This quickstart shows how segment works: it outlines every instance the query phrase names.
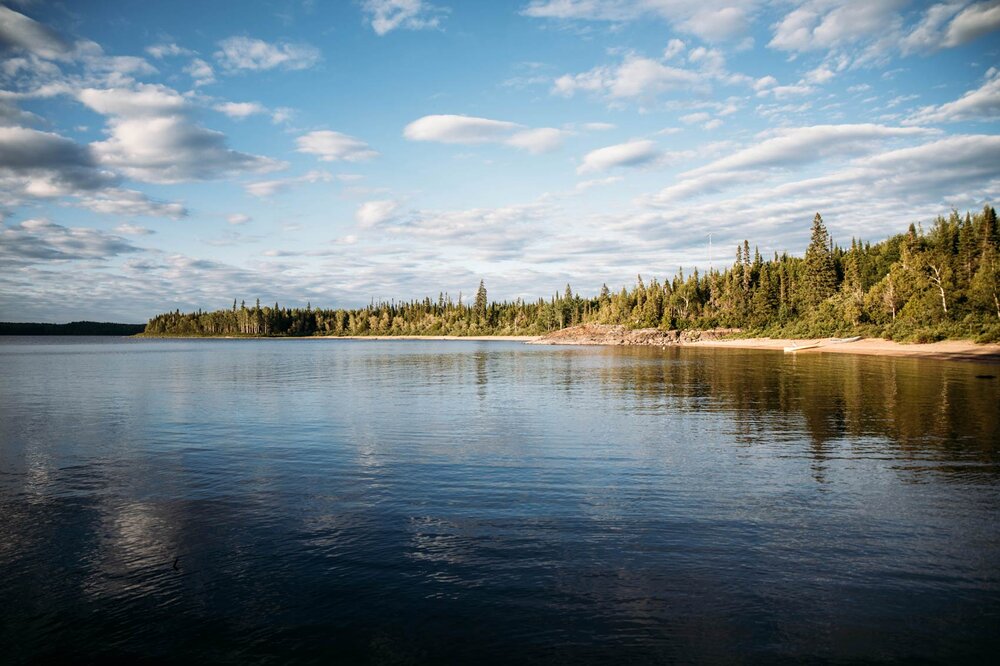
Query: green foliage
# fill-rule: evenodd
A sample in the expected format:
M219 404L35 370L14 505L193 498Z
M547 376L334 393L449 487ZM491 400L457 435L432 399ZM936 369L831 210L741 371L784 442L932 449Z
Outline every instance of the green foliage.
M146 326L145 334L202 336L537 335L580 323L620 324L630 328L692 329L722 327L743 329L746 333L793 337L814 337L851 334L880 335L903 341L928 341L958 337L989 341L1000 340L1000 228L994 208L987 206L979 213L936 218L928 233L912 224L906 232L873 245L852 240L849 250L834 246L819 214L813 220L811 241L803 259L779 254L766 261L745 241L737 247L734 265L728 270L685 276L682 269L671 280L637 278L636 286L613 293L604 284L599 295L587 299L569 287L545 300L489 302L483 281L471 306L446 295L407 302L373 302L361 309L282 308L233 302L232 308L213 312L167 313L152 318Z

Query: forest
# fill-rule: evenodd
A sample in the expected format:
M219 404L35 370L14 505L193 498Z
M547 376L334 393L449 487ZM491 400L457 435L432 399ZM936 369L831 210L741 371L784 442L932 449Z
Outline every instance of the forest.
M567 284L564 291L537 300L489 301L484 282L469 302L445 294L412 301L371 302L367 307L352 309L291 308L234 302L230 309L184 313L177 311L154 316L145 327L145 336L224 336L517 335L537 335L580 323L620 324L630 328L693 329L738 328L744 335L801 338L851 334L915 342L962 338L986 342L1000 342L1000 230L995 209L988 204L980 212L940 216L927 228L913 223L902 233L873 244L852 239L849 247L834 244L818 212L813 220L810 242L802 258L785 253L765 258L746 241L736 247L733 265L725 270L679 272L670 279L638 279L632 287L613 292L605 284L598 295L580 296Z
M49 335L106 336L131 336L144 331L146 327L142 324L133 324L105 322L77 321L64 324L24 322L0 322L0 335Z

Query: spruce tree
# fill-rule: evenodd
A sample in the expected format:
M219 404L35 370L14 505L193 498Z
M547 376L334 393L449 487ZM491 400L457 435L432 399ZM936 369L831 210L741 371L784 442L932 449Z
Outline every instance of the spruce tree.
M805 265L803 301L807 307L814 307L833 294L836 290L837 276L836 268L830 247L830 237L820 214L816 213L813 223L810 242L805 255Z
M485 323L487 315L487 307L488 303L487 298L487 292L483 280L481 280L476 295L474 308L478 322L481 325Z

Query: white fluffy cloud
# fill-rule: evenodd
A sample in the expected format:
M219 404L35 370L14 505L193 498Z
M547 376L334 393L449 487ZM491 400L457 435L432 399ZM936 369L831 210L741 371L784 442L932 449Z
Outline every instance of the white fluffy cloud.
M432 141L445 143L468 144L485 143L502 141L520 126L515 123L460 115L428 115L420 118L408 124L404 129L404 138L415 141Z
M817 210L841 239L853 236L876 241L900 230L900 211L906 211L905 219L931 219L948 208L993 201L1000 192L1000 175L994 165L1000 164L1000 137L985 135L959 135L899 149L860 156L839 167L828 169L818 175L790 179L775 185L763 184L740 191L727 198L711 197L681 205L672 200L656 202L664 207L654 213L623 216L620 229L638 234L652 246L661 241L680 252L677 257L693 258L689 249L696 246L706 250L700 261L707 260L707 229L691 229L690 219L713 219L712 230L717 246L749 237L765 240L762 251L801 251L807 241L808 222ZM934 169L917 169L913 164L934 164ZM738 215L717 215L719 210L738 211Z
M363 0L362 9L376 34L382 36L396 29L403 29L416 30L436 28L440 26L441 15L447 11L422 0Z
M293 70L307 69L317 64L321 58L319 50L309 44L279 43L272 43L249 37L235 36L219 41L219 50L213 55L224 70L233 72L242 70L259 71L276 69Z
M661 153L654 142L649 140L637 140L593 150L586 155L577 170L580 174L603 171L616 167L634 167L650 164L660 157Z
M942 45L946 47L955 47L972 41L991 32L1000 29L1000 4L993 0L987 0L970 6L961 11L949 24L945 33Z
M675 39L670 41L664 51L662 60L640 56L634 53L627 53L619 64L598 66L585 72L560 76L554 82L551 93L569 97L579 92L597 95L615 102L622 100L650 101L660 96L671 93L680 98L680 93L708 93L715 84L730 86L752 86L754 81L748 76L727 70L725 55L719 49L700 46L690 49L687 54L687 60L691 67L682 67L666 63L678 59L685 46L683 42Z
M897 50L905 54L957 47L1000 29L1000 4L993 0L972 3L968 0L947 0L930 5L912 21L905 0L884 0L877 2L854 0L808 0L790 11L774 25L770 47L791 52L800 52L829 50L844 53L851 49L855 62L864 62L884 57L887 52Z
M267 108L256 102L225 102L212 107L217 111L235 119L243 119L252 115L259 114L263 114L268 112Z
M211 84L215 82L215 74L213 69L209 63L199 58L193 58L189 64L184 67L184 71L192 77L195 87L198 87Z
M990 121L1000 118L1000 69L992 68L986 73L986 81L980 88L969 91L957 100L937 106L925 106L907 120L905 124L919 124L944 123L973 120Z
M19 224L0 228L0 257L12 265L47 261L88 260L104 260L120 255L140 251L136 246L121 238L96 229L63 226L44 219L29 219Z
M783 171L795 166L805 165L832 158L869 154L879 149L882 141L894 138L914 137L929 134L928 130L916 127L890 127L872 124L821 125L780 130L752 145L679 175L679 182L664 189L652 199L657 203L664 204L681 200L692 196L714 192L736 184L759 181L766 177L770 170Z
M296 139L297 151L299 152L317 155L321 161L342 161L355 162L368 160L380 155L362 140L336 131L323 130L310 132Z
M534 153L550 152L560 147L567 132L553 128L527 128L517 123L470 116L445 114L424 116L408 124L404 129L404 137L409 140L471 145L491 143L502 143Z
M371 227L385 222L393 218L400 207L400 202L393 200L376 200L362 203L356 211L355 218L361 227Z
M895 32L901 24L900 11L906 0L881 0L877 2L860 2L856 0L813 0L803 4L790 12L774 27L774 33L769 47L789 51L806 51L830 49L851 44L877 36L883 36Z
M84 89L78 93L78 99L93 110L108 116L109 139L91 145L99 162L139 181L158 183L170 183L221 178L244 172L264 172L282 168L283 164L269 158L242 153L228 148L224 134L197 125L189 115L190 109L187 101L174 90L158 85L140 84L134 88Z
M242 225L250 222L252 218L248 215L241 213L233 213L235 214L228 215L226 219L229 225Z
M561 147L565 132L554 128L538 128L517 132L504 142L508 145L522 149L534 154L538 154L551 152Z
M656 60L630 55L618 66L600 66L585 72L573 75L567 74L559 77L554 82L553 93L565 96L571 96L578 92L594 93L614 98L652 97L664 92L676 90L688 90L698 85L703 79L693 71L666 65Z

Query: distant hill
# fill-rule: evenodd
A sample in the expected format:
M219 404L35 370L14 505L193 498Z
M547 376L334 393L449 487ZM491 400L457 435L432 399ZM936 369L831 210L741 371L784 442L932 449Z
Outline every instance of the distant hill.
M107 336L128 336L143 332L145 324L135 324L85 321L78 321L65 324L10 322L0 322L0 335L84 335Z

